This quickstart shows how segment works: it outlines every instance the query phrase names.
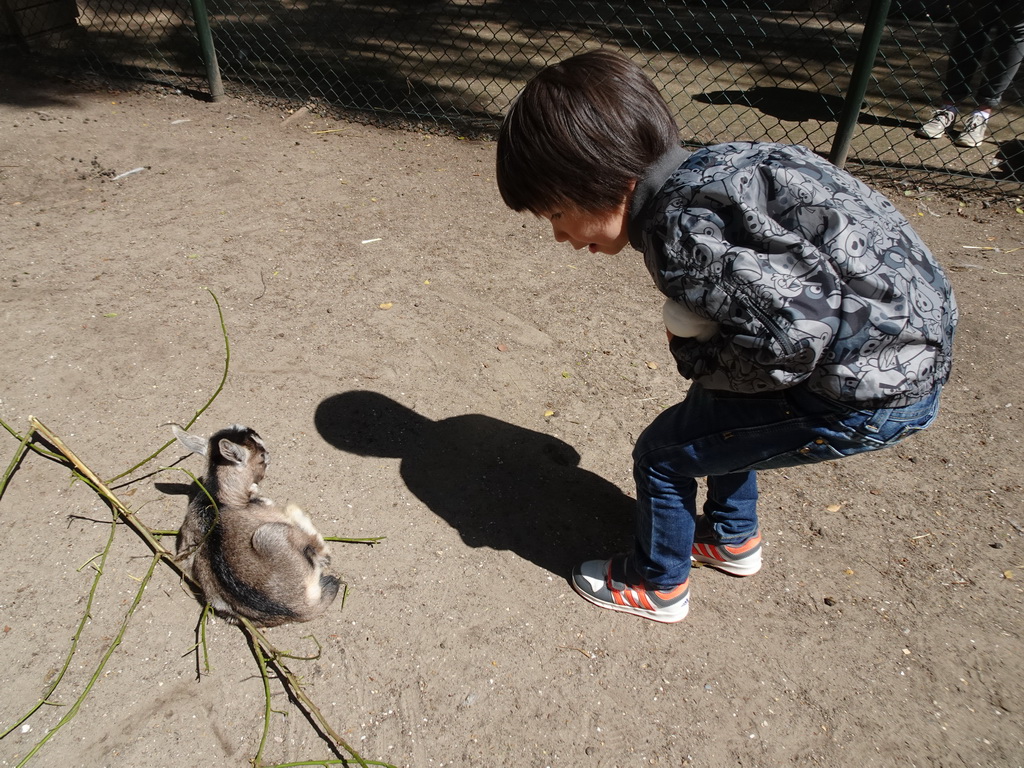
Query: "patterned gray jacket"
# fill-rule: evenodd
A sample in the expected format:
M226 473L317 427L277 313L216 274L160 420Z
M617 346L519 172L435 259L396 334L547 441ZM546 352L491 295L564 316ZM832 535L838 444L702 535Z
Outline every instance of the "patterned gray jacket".
M694 313L718 322L721 331L709 341L673 338L670 347L681 374L710 388L750 394L782 389L802 383L818 395L861 407L893 407L917 401L947 380L958 313L951 286L929 250L888 199L803 147L772 144L731 143L703 148L693 153L675 148L654 164L636 186L629 211L629 241L641 253L658 289Z

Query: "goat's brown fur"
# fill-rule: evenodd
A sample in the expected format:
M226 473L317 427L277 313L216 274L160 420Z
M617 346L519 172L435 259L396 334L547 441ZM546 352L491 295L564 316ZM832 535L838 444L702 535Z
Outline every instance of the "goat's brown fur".
M184 446L207 457L208 469L201 482L203 487L194 490L178 541L178 556L200 587L206 601L221 615L234 621L243 616L262 626L272 626L293 621L308 621L322 614L338 595L339 579L323 572L330 561L329 549L304 512L292 503L282 507L260 495L258 485L264 478L269 456L259 435L249 428L236 425L216 433L207 442L176 428L175 434Z

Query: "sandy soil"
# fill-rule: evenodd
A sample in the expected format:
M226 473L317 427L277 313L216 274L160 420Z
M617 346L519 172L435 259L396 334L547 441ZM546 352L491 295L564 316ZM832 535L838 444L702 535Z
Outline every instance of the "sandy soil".
M224 345L211 290L221 302L230 343L230 375L194 430L206 434L235 421L257 428L274 456L264 491L304 506L327 535L387 538L375 547L336 544L333 568L350 584L347 601L313 623L269 630L278 646L302 653L324 648L314 662L292 662L325 715L365 758L402 766L633 768L637 766L1024 766L1024 518L1021 463L1024 215L1016 202L891 193L953 275L963 312L955 371L936 427L891 451L811 468L764 473L765 569L746 581L705 569L694 572L691 617L671 627L596 609L576 597L565 580L574 561L621 551L630 536L630 444L652 417L686 391L666 350L657 294L638 257L598 258L552 242L541 222L505 211L494 187L491 143L386 131L231 100L211 105L171 92L128 93L0 78L0 295L2 303L0 418L21 433L36 415L104 479L130 468L170 438L165 422L186 422L215 393L224 366ZM32 764L60 766L243 766L256 753L262 721L262 681L240 631L220 621L209 629L212 672L196 680L195 629L201 607L162 565L82 708L40 751ZM0 732L30 709L61 667L82 615L111 514L96 494L48 459L32 455L22 462L0 504ZM49 704L0 742L0 765L15 765L70 709L115 637L149 563L147 548L130 530L119 529L75 657ZM185 510L183 472L155 472L185 455L173 447L115 490L154 529L177 529ZM311 760L331 755L323 741L276 687L267 761ZM3 433L3 467L19 444ZM176 465L198 473L196 456Z

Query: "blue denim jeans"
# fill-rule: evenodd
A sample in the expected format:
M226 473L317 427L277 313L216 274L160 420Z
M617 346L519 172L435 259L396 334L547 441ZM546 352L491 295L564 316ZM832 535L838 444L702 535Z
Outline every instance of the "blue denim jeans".
M683 583L689 574L697 510L697 478L706 476L707 492L702 511L720 543L741 543L758 532L756 470L796 466L840 458L889 446L930 425L937 415L940 390L915 403L903 407L858 410L816 395L803 386L756 395L710 390L693 383L684 401L663 411L639 437L633 455L638 507L632 565L650 587L667 588Z

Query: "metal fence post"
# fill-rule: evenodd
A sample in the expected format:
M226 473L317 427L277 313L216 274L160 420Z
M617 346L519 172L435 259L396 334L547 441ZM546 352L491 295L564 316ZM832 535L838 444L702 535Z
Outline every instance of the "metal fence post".
M854 129L856 125L885 27L891 0L872 0L862 36L857 58L851 78L848 93L841 112L829 158L830 162L841 168L845 165Z
M191 4L197 33L199 40L209 84L211 100L216 101L223 97L224 93L223 85L209 21L205 0L191 0Z

